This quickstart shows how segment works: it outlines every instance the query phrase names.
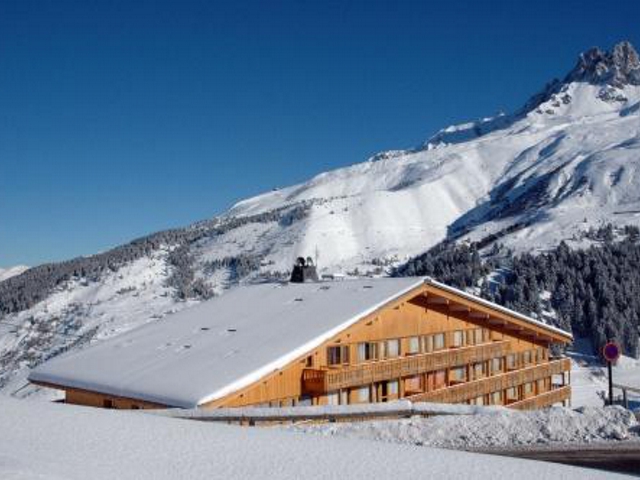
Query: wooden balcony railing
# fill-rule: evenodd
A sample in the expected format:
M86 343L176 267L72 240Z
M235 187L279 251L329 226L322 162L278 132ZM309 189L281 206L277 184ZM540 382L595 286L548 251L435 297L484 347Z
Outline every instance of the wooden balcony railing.
M571 398L571 386L563 386L540 394L533 397L509 404L509 408L520 410L526 410L543 408L567 400Z
M481 345L452 349L386 360L382 360L334 369L304 369L302 379L302 388L305 393L314 394L320 394L340 389L370 384L376 382L400 378L436 370L479 362L506 355L510 350L510 341L498 341Z
M571 366L570 360L566 358L525 368L518 370L464 383L434 391L410 396L408 399L415 402L456 403L461 403L474 398L541 379L570 370Z

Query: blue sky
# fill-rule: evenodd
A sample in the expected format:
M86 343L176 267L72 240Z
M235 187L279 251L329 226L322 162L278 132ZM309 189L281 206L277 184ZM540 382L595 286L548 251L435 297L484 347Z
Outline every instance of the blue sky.
M0 1L0 266L39 263L95 253L153 231L186 224L215 215L246 196L304 180L318 172L361 161L381 150L414 147L440 128L450 124L515 109L553 77L563 76L573 65L579 52L595 45L608 48L623 38L640 45L640 2L560 1L429 2L393 1L260 1L53 1Z

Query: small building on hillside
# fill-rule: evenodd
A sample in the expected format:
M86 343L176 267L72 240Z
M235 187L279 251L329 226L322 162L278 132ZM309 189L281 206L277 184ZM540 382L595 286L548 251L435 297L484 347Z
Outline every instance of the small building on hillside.
M523 410L570 402L569 359L552 357L550 346L571 342L571 334L428 278L382 278L321 282L253 285L234 289L223 295L107 341L55 358L33 370L29 378L35 384L65 391L67 403L126 409L175 407L194 408L347 404L390 401L401 398L417 401L487 405L505 405Z

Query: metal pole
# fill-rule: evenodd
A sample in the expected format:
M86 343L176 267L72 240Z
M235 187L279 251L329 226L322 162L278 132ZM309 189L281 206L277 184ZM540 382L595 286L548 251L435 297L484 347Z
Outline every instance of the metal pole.
M609 361L607 361L608 376L609 384L609 405L613 405L613 392L612 371L612 363Z

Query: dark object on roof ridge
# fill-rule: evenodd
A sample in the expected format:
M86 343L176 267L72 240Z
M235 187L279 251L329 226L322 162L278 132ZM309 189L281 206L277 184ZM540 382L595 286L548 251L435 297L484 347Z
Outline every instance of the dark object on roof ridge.
M305 261L305 257L298 257L296 261L291 274L290 281L292 283L319 282L319 280L316 267L313 262L313 261L309 256Z

